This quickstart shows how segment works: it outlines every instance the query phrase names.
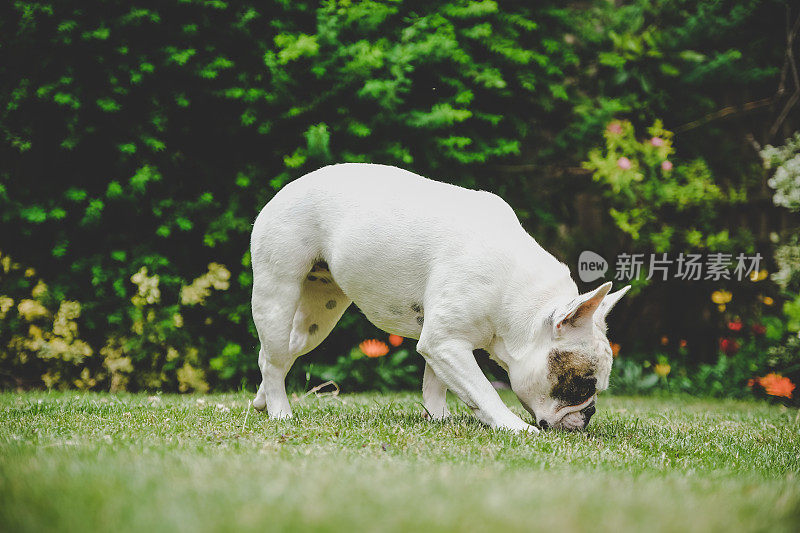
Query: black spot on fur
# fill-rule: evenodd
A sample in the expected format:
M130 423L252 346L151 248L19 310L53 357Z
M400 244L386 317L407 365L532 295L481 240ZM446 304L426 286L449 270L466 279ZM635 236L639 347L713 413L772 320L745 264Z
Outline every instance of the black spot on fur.
M329 271L329 267L326 261L320 259L315 262L312 267L312 272L327 271Z
M424 321L424 317L422 316L417 316L416 319L417 323L421 326L423 325Z
M315 334L316 332L319 328L317 324L315 323L310 325L309 330L308 330L311 335Z
M333 309L336 307L337 303L335 300L329 300L325 305L326 308L329 309Z
M310 281L316 281L318 279L317 277L312 275L308 275L307 278Z
M549 353L548 364L548 377L553 386L550 395L567 405L576 405L584 402L596 392L596 382L594 365L569 352L554 350Z
M416 313L420 313L422 310L422 306L419 304L413 304L412 306L411 304L411 309Z

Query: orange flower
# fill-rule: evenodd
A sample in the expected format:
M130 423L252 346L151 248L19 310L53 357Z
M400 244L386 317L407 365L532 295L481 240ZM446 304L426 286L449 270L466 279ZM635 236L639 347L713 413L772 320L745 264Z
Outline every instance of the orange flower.
M403 341L403 337L398 335L390 334L388 339L390 344L395 347L397 347L401 345Z
M617 343L611 342L610 344L612 352L612 356L615 358L617 357L620 351L621 347L621 345Z
M660 342L662 346L666 346L669 342L669 340L667 336L665 335L661 337Z
M784 397L791 399L793 390L795 389L795 384L788 378L775 373L771 373L766 376L756 378L756 380L765 390L768 395Z
M685 339L681 339L679 342L679 347L682 348L686 348L688 343L687 342Z
M368 339L359 344L359 348L367 357L374 358L380 357L385 355L389 352L389 348L387 344L381 341L374 339Z

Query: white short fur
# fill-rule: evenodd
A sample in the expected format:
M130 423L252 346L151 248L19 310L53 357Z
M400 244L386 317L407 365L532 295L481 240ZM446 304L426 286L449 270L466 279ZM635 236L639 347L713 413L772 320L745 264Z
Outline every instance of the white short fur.
M611 283L580 296L567 267L543 249L524 231L511 207L498 196L434 181L394 167L368 164L342 164L322 168L287 185L264 207L253 226L251 251L254 280L252 300L253 317L262 343L258 359L263 378L253 406L267 409L270 417L292 416L283 381L293 362L324 340L352 301L373 324L387 332L419 340L416 348L426 361L423 383L424 408L435 418L447 417L446 390L451 389L486 425L518 431L538 431L509 410L477 366L471 350L483 347L509 374L513 390L538 421L569 428L578 424L574 415L581 406L564 405L549 395L554 376L548 374L548 354L555 348L592 358L598 391L606 388L612 360L603 322L606 313L628 288L606 297Z

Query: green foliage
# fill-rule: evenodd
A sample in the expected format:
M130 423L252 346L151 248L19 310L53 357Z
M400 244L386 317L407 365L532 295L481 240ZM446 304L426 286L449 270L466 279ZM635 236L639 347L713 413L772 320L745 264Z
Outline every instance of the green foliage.
M80 315L73 320L94 355L83 362L96 387L122 387L177 390L253 385L257 379L256 336L249 317L249 233L258 210L286 183L329 162L360 161L399 165L434 178L499 193L509 201L540 242L562 258L576 254L589 234L577 219L576 199L586 194L598 200L619 232L588 237L615 249L626 244L657 250L744 248L751 252L768 232L742 202L758 196L764 175L740 146L750 122L704 123L702 117L751 94L772 94L780 76L784 35L761 29L785 27L785 5L773 0L732 0L711 4L681 0L583 3L449 0L426 2L388 0L243 3L189 1L144 8L113 0L94 10L75 2L13 2L0 20L0 129L0 251L35 269L56 300L43 304L54 317L60 301L80 301ZM230 269L229 290L213 290L201 304L185 304L180 297L209 263ZM13 378L0 374L2 386L71 386L76 368L61 368L62 378L46 382L47 367L22 365ZM649 147L632 133L659 118L671 128L699 121L661 147ZM360 314L348 313L329 353L347 353L369 328ZM160 300L136 305L137 286L130 279L143 269L158 280ZM0 279L0 295L29 299L31 288L17 274ZM0 351L15 337L27 338L29 323L14 319L3 324ZM132 359L127 381L107 368L102 350ZM598 183L574 180L573 171L599 145L591 160ZM601 135L614 119L630 128L611 146ZM612 164L623 155L636 163L636 169L619 173ZM668 174L657 166L674 151L681 156ZM715 316L703 319L706 329L719 328ZM759 125L771 117L748 115ZM43 333L53 326L42 317Z
M401 349L380 358L367 358L355 347L348 355L339 356L334 364L310 364L306 366L307 382L332 381L345 390L352 391L375 390L385 392L393 390L401 390L415 388L419 386L421 382L420 366L417 355L407 349Z
M610 205L610 215L618 227L630 237L633 248L663 252L692 249L728 250L745 239L732 239L718 213L726 206L742 200L735 191L722 192L706 163L699 159L678 163L673 157L672 132L665 130L661 121L656 121L648 130L648 137L640 141L636 138L633 126L628 121L614 121L604 130L605 149L592 149L583 167L593 171L593 178L604 186ZM725 236L720 239L716 237L721 233Z
M759 379L770 374L776 374L796 386L800 381L800 361L797 357L800 339L793 333L784 344L776 342L787 338L788 328L792 326L778 317L770 316L760 321L744 323L737 320L727 323L727 333L719 339L719 351L715 362L698 364L689 357L693 348L682 341L679 348L650 355L622 353L614 362L611 381L611 390L617 394L640 394L658 392L680 392L697 396L723 398L747 398L755 395L779 403L800 406L800 398L796 392L791 391L787 397L765 389L758 384Z

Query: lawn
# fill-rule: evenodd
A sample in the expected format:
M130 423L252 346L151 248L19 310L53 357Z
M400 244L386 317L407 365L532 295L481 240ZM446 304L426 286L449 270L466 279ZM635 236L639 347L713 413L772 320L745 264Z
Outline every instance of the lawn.
M450 404L456 415L444 424L422 420L419 394L367 394L301 398L294 403L295 420L275 422L248 408L248 393L205 396L164 396L63 393L0 393L0 529L6 531L221 531L318 530L325 531L520 530L563 531L586 530L641 531L797 531L800 526L800 413L761 403L646 398L602 397L597 414L585 433L547 432L537 436L511 434L482 427L458 401ZM521 406L507 393L503 398L522 416Z

